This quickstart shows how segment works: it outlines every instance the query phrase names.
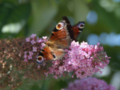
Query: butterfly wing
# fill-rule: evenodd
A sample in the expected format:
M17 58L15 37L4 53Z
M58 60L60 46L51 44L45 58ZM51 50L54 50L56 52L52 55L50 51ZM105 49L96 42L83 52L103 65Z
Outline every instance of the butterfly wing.
M67 25L67 30L69 33L71 39L74 40L75 40L75 37L73 33L74 33L73 30L73 29L67 17L65 16L61 18L64 18L62 19L66 21Z
M54 42L54 44L57 44L59 48L68 48L69 47L72 40L74 40L74 36L73 32L72 27L68 19L66 19L68 18L64 16L63 19L64 20L62 20L57 24L52 33L49 40L52 42Z
M76 25L72 26L73 31L75 39L76 41L77 39L77 38L80 34L84 28L85 22L78 22Z
M37 59L37 63L41 64L45 61L58 60L59 60L64 56L65 52L63 49L57 49L46 46L47 47L42 48L44 49L40 51Z
M82 21L77 23L76 25L72 26L71 25L67 17L65 16L64 15L63 20L65 20L67 24L67 29L69 33L71 39L77 41L77 38L80 34L84 28L85 22Z

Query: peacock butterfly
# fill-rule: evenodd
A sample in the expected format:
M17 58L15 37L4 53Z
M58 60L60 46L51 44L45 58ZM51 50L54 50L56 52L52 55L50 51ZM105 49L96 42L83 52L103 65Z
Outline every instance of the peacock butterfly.
M72 41L74 40L76 41L78 36L82 31L84 28L85 23L83 22L78 22L76 25L72 26L71 25L67 17L65 16L64 15L63 20L60 21L53 30L51 35L49 39L45 44L47 45L40 51L36 61L37 61L37 63L41 64L45 61L58 60L62 59L63 58L65 54L65 50L63 49L68 49Z

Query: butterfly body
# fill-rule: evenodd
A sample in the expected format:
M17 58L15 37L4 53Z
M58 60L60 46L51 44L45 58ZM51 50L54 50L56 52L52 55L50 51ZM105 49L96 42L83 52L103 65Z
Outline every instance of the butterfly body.
M48 41L45 43L46 45L40 52L37 59L37 63L41 63L39 64L43 63L43 61L59 60L63 58L61 57L64 57L65 53L65 50L63 49L68 49L72 41L72 40L76 40L78 35L79 35L82 30L84 27L84 22L80 22L72 27L68 19L66 18L68 17L63 17L63 20L60 21L53 30L53 31Z

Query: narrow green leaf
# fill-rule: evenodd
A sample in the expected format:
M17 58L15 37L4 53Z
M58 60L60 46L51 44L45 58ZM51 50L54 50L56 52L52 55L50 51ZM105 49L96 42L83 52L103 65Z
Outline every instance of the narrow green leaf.
M2 30L3 26L4 26L11 23L21 22L23 19L25 23L26 22L30 14L31 9L30 6L31 8L30 3L22 4L21 4L18 6L15 5L15 4L8 2L4 2L0 4L0 31ZM3 34L1 32L0 33Z
M40 34L45 28L46 26L47 28L47 26L56 14L57 12L57 8L56 4L54 0L32 0L31 4L32 6L33 21L31 26L30 31L28 34L29 35L33 33L38 33L38 30Z
M87 20L86 19L86 17L89 11L89 8L88 8L86 3L82 0L75 0L74 3L75 3L74 10L75 21L80 21L78 20L83 21Z

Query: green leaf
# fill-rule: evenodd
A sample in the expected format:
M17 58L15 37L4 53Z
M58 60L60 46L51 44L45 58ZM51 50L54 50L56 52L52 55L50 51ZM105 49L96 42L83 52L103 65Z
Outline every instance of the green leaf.
M117 71L119 71L120 69L120 64L118 63L113 63L112 66L112 70Z
M54 0L33 0L31 1L32 7L33 20L30 30L31 31L27 34L29 35L33 33L38 33L39 30L39 33L43 33L41 32L46 28L44 27L48 27L47 26L56 14L57 12L57 8L56 4Z
M0 32L1 30L2 29L4 25L12 23L20 22L20 21L24 20L24 22L26 22L30 14L31 8L30 7L30 3L22 4L21 4L17 6L15 4L8 2L4 2L0 4Z
M75 0L74 3L74 12L75 20L77 21L81 20L79 21L85 21L86 19L86 17L89 11L89 8L88 8L86 3L82 0Z

